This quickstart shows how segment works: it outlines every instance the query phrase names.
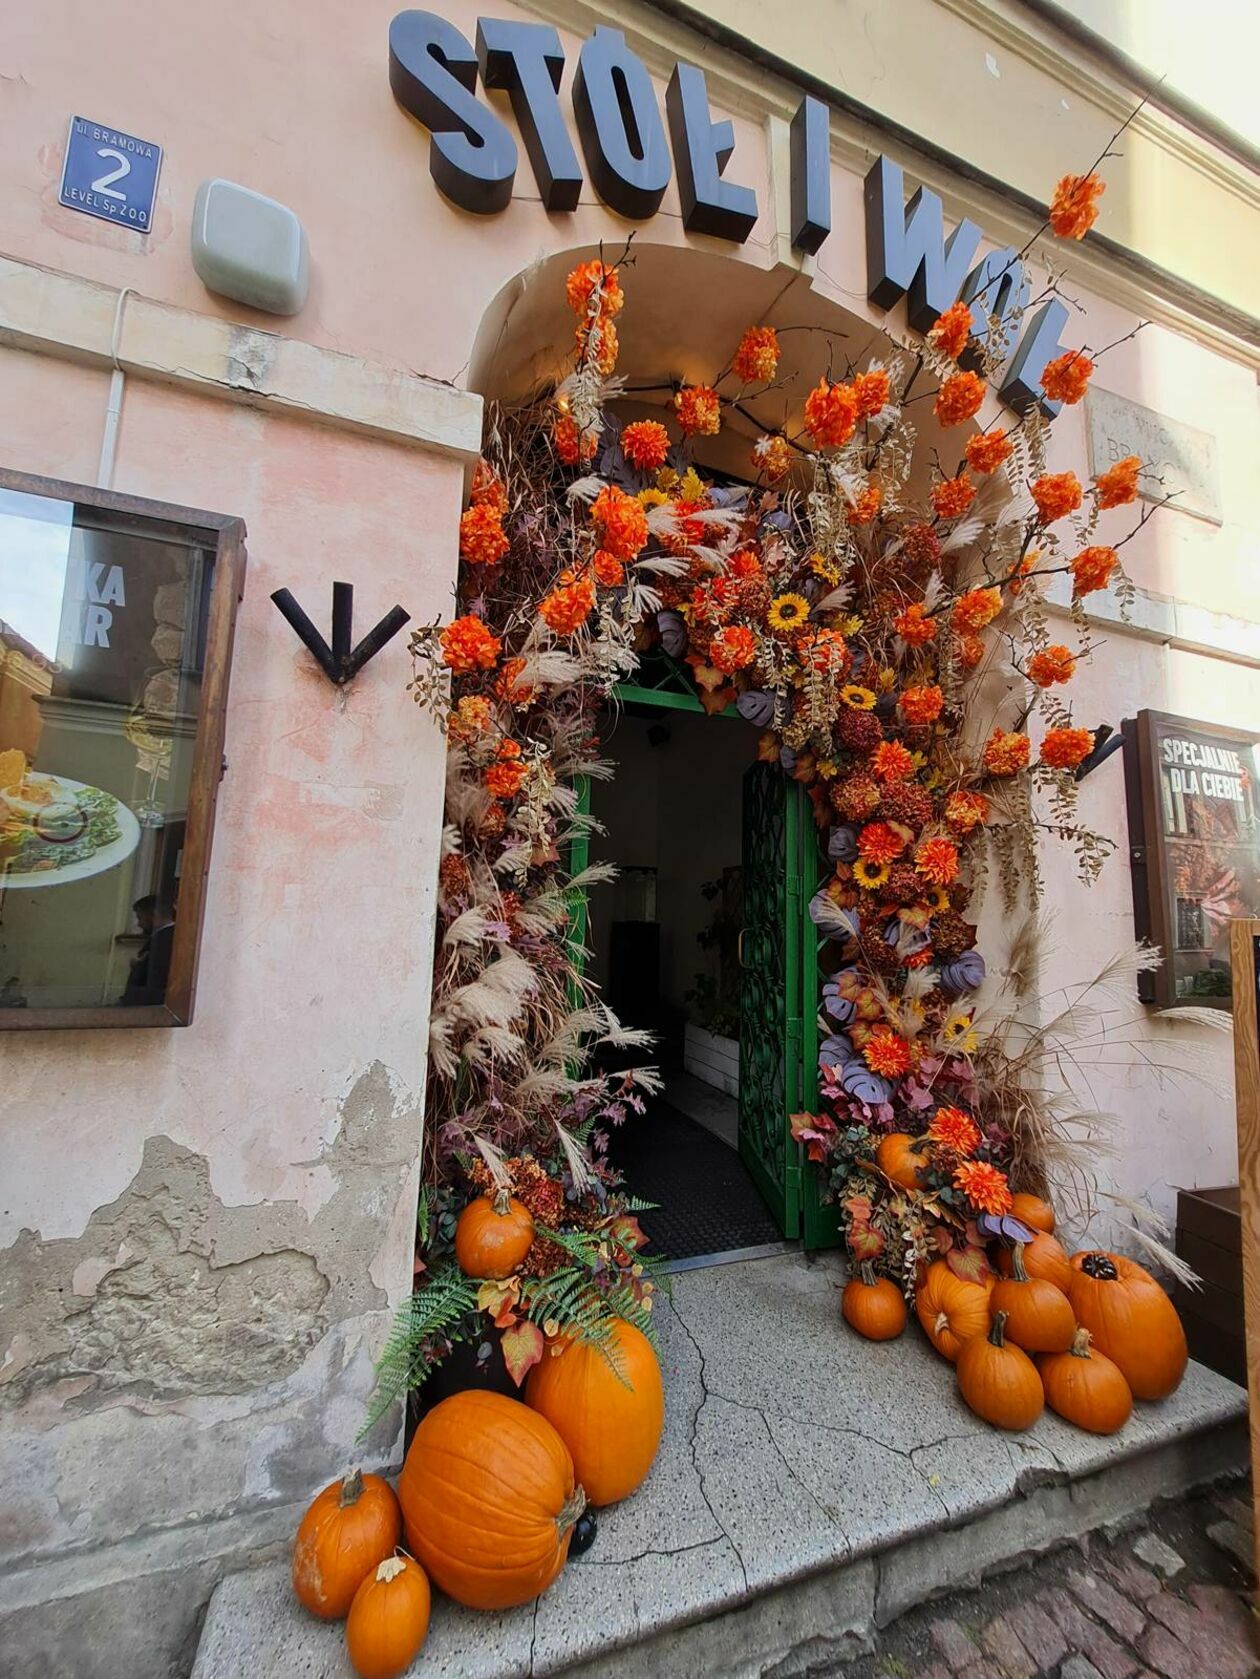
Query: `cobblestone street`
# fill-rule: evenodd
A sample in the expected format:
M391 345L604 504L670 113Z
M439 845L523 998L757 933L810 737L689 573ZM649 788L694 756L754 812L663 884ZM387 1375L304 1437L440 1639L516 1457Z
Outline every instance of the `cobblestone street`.
M1146 1524L1118 1533L1101 1533L986 1582L983 1588L915 1610L887 1629L875 1654L827 1670L828 1679L1246 1679L1260 1672L1256 1620L1250 1606L1251 1511L1245 1484L1157 1507Z

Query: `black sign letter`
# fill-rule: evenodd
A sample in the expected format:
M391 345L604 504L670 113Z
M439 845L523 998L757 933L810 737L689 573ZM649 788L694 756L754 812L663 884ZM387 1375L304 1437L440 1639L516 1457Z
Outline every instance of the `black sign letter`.
M799 106L792 120L790 132L791 234L793 247L809 254L816 253L831 231L831 202L829 112L827 105L808 95Z
M630 219L645 219L656 213L670 178L669 153L651 79L643 63L627 48L622 32L599 26L582 47L573 92L579 135L592 181L599 196L613 210Z
M476 214L494 214L510 203L517 160L516 142L498 117L475 99L477 60L469 43L451 23L431 13L410 9L394 16L389 29L389 73L391 89L401 107L431 130L430 171L437 186L456 205Z
M1069 318L1067 307L1056 298L1052 298L1033 317L998 394L1002 401L1021 415L1037 403L1049 419L1061 412L1062 403L1047 401L1042 390L1041 377L1047 363L1065 349L1058 338Z
M565 57L555 28L549 25L480 18L477 24L477 56L485 88L507 90L545 208L549 211L573 211L577 206L583 178L557 99Z
M729 120L711 121L704 74L695 66L678 62L666 91L666 106L677 171L684 226L691 232L708 234L742 243L747 239L758 217L757 201L752 189L722 180L722 173L734 149L734 126Z
M927 332L937 317L957 299L959 290L975 256L982 230L965 218L944 241L942 200L923 186L918 191L905 207L903 170L880 155L865 178L868 296L881 309L889 309L907 292L907 321L916 331Z
M965 280L959 299L971 305L974 336L979 343L988 349L991 323L996 325L995 340L990 349L996 356L1004 358L1012 347L1015 329L1012 317L1021 316L1028 303L1030 286L1023 264L1015 250L1008 248L990 252ZM970 345L963 359L965 365L978 366L981 356Z

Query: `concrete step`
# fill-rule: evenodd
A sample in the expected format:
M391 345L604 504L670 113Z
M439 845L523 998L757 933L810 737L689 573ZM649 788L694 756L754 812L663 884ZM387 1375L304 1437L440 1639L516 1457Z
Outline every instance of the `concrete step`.
M600 1515L598 1539L541 1600L514 1611L488 1616L437 1601L429 1639L411 1672L474 1679L519 1679L557 1673L588 1679L626 1671L641 1679L720 1675L724 1679L788 1679L868 1646L873 1632L924 1599L962 1586L1011 1561L1135 1514L1151 1502L1245 1467L1244 1390L1193 1364L1177 1394L1160 1406L1140 1406L1119 1436L1097 1439L1048 1414L1025 1435L1005 1435L983 1425L957 1398L952 1369L931 1352L913 1324L897 1342L875 1345L857 1341L839 1319L839 1261L790 1255L680 1274L659 1318L667 1387L666 1437L653 1473L634 1498ZM291 1598L286 1566L276 1565L225 1578L210 1603L192 1679L348 1679L342 1631L306 1617Z

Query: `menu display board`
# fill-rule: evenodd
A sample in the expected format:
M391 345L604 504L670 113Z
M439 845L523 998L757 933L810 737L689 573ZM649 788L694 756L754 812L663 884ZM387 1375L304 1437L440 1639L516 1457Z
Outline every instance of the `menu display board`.
M1127 788L1136 930L1164 952L1160 968L1141 978L1142 999L1168 1007L1185 1005L1229 1007L1232 993L1228 930L1232 919L1260 915L1260 735L1150 710L1125 723Z

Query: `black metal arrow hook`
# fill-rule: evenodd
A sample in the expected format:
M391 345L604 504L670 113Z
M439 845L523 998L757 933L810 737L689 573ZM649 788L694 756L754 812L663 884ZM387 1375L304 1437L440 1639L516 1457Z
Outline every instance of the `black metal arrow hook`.
M396 604L357 645L352 645L353 585L344 582L333 582L332 643L331 647L287 588L275 590L270 597L334 685L344 686L408 623L411 615Z

